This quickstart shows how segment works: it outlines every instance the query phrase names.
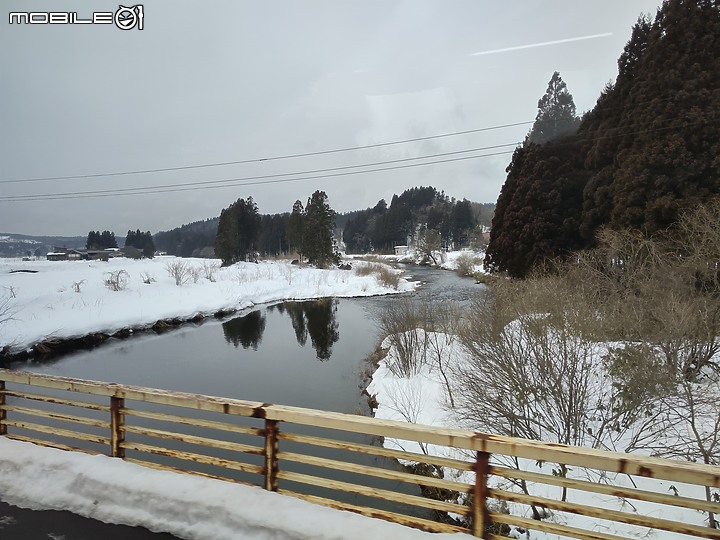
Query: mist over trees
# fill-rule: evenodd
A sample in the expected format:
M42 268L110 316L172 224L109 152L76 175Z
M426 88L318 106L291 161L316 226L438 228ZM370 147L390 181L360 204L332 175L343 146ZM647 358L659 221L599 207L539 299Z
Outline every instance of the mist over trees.
M198 221L183 225L168 231L162 231L155 234L154 239L157 250L182 257L200 257L211 258L215 257L214 246L219 217L214 217L202 221Z
M343 239L348 253L381 252L392 252L395 245L407 245L410 238L415 240L421 229L436 232L444 247L460 247L468 243L475 231L475 227L479 222L479 218L487 215L488 208L465 199L458 201L451 199L431 186L410 188L399 195L394 195L389 206L383 198L374 207L349 214L343 226Z
M720 26L720 10L716 1L666 0L654 19L641 15L618 61L618 79L605 87L592 110L585 114L577 126L572 98L558 73L552 75L546 94L540 100L536 122L522 146L515 151L497 204L485 267L523 278L535 267L557 257L566 257L575 250L593 247L600 228L634 229L650 237L675 225L682 211L717 197L720 192Z

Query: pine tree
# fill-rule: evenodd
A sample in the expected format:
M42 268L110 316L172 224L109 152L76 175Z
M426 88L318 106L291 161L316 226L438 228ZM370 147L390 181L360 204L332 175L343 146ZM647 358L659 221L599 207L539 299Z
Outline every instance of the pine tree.
M320 267L339 262L339 257L333 246L333 234L335 213L327 202L327 196L324 191L317 190L309 199L305 209L303 235L303 251L307 257L309 263Z

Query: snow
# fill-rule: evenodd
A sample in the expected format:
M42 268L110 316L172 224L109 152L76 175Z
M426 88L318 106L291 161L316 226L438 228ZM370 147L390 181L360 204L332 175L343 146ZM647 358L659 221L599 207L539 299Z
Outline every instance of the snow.
M68 510L77 514L110 523L145 527L156 532L167 532L187 540L232 540L243 539L266 540L304 539L341 540L391 539L396 540L432 538L436 539L451 538L450 534L432 534L376 519L328 508L254 487L189 475L157 470L100 455L94 456L41 447L0 437L0 499L16 506L38 510Z
M409 376L404 376L392 367L398 362L397 349L389 337L381 344L388 354L380 361L366 390L377 401L376 418L463 429L468 429L456 416L451 406L447 388L439 368L437 350L452 390L454 369L463 363L467 353L453 336L417 329L419 343L430 343L423 360ZM571 489L568 493L568 501L599 508L605 508L673 520L678 522L706 526L707 514L677 507L665 506L579 491ZM704 500L705 495L703 487L675 482L607 473L605 477L594 471L573 467L568 472L569 477L613 484L618 486L668 494L674 494ZM553 513L551 520L565 525L632 538L645 538L648 534L644 528L571 514ZM416 442L385 438L383 445L388 448L465 460L472 460L462 450L426 444L422 447ZM532 494L560 501L561 488L534 484L530 489ZM550 474L553 464L544 464L530 460L520 460L520 469L539 473ZM511 533L512 537L548 540L557 540L565 537L534 531L528 536L515 528ZM445 469L445 478L473 484L474 474ZM508 508L513 515L532 517L527 506L509 503ZM662 531L655 531L652 537L681 540L688 536ZM501 478L493 477L490 486L513 491L513 487ZM506 466L515 467L510 463L500 462Z
M144 329L163 319L189 319L199 315L208 316L220 311L240 310L254 305L290 300L303 300L324 297L351 297L379 295L413 290L416 285L401 278L396 290L382 283L374 275L360 276L353 271L299 267L287 261L241 263L225 268L217 268L220 262L203 259L183 259L165 256L139 260L116 258L107 261L22 261L15 259L0 259L0 300L7 300L12 318L0 324L0 350L6 347L18 352L44 340L74 338L97 332L111 334L123 329ZM165 267L176 263L186 264L200 273L197 281L191 278L181 286L177 286ZM128 273L128 284L124 290L112 291L103 284L109 273L123 271ZM205 277L205 268L213 276L212 280ZM367 263L356 261L355 266ZM5 318L0 311L0 322Z

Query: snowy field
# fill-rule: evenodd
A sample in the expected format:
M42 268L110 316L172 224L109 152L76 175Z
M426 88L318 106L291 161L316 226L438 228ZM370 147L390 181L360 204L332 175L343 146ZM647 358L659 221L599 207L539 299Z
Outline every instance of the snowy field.
M419 341L427 340L429 353L425 362L420 362L417 370L409 377L403 376L391 367L397 363L398 354L390 338L386 338L381 346L389 351L374 373L366 391L377 399L376 418L463 429L469 428L456 417L450 403L448 389L439 367L436 351L440 351L444 374L448 374L451 392L456 385L452 378L456 368L465 361L466 355L458 340L445 334L431 332L426 335L418 328ZM643 502L572 490L568 494L568 501L599 508L605 508L674 520L683 523L707 526L707 514L677 507L661 506ZM607 473L608 477L600 477L597 472L575 467L569 469L568 477L611 483L619 486L691 497L704 501L705 495L703 488L680 483ZM673 540L687 540L688 536L658 530L648 533L645 528L603 521L578 515L554 513L549 520L562 524L629 538L651 538ZM461 450L424 444L421 449L419 443L384 438L384 447L471 461L472 457L465 454ZM529 532L513 529L510 536L521 539L558 540L564 537L542 532ZM534 495L560 500L561 488L535 484L530 489ZM543 464L529 460L520 460L520 469L549 475L553 464ZM474 482L474 475L445 469L445 478L470 483ZM509 503L507 509L511 514L531 518L530 509L524 505ZM512 491L518 491L501 478L493 477L491 486ZM508 462L501 462L503 466L515 467Z
M7 503L24 508L66 510L105 522L144 527L155 532L166 532L188 540L399 540L460 538L456 535L432 534L347 512L335 510L257 488L216 480L152 469L104 456L93 456L41 447L0 437L0 498Z
M168 319L190 319L196 316L208 316L220 311L234 311L260 304L289 300L303 300L324 297L355 297L387 294L412 290L416 285L400 278L396 286L386 283L376 274L358 275L356 268L369 263L356 261L353 270L302 268L285 261L237 264L226 268L219 268L219 262L202 259L181 259L173 257L157 257L153 259L134 260L118 258L108 261L22 261L15 259L0 259L0 321L12 316L0 325L0 350L7 348L17 352L44 340L74 338L97 332L111 334L123 329L142 329L152 326L156 321ZM184 264L187 270L180 285L169 275L168 266ZM114 274L122 276L126 281L122 290L111 290L104 282ZM3 317L3 301L9 310Z

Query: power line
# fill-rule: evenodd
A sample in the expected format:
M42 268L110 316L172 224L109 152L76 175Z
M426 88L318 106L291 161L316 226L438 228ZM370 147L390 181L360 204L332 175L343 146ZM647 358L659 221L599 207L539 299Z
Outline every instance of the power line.
M197 181L192 182L144 186L132 188L118 188L101 190L58 193L52 193L32 195L23 195L0 197L0 200L23 200L27 197L47 197L126 192L139 192L158 189L210 185L251 180L260 180L300 175L313 174L390 164L455 155L520 145L520 142L509 143L427 155L376 162L336 167L271 174L217 180Z
M311 152L281 155L262 158L257 158L233 161L219 162L182 166L115 172L78 175L58 176L32 178L0 180L0 184L50 181L54 180L81 179L163 172L215 167L289 159L293 158L315 156L388 146L409 143L489 131L530 124L535 121L524 121L474 129L421 137L350 147Z
M129 188L121 188L101 190L0 197L0 202L12 202L92 198L126 195L138 195L245 186L292 182L314 179L319 179L424 166L509 154L514 151L508 151L412 164L319 175L315 174L333 171L338 171L440 157L518 145L519 142L428 155L355 165L275 174L176 184L170 184ZM633 131L628 131L593 137L580 137L579 140L587 142L609 138L662 131L709 123L705 121L679 126L670 126ZM576 144L577 140L561 143L554 146L565 146L569 144ZM279 178L294 175L312 174L296 178ZM646 125L652 121L634 125Z
M162 188L128 188L112 190L103 190L92 192L81 192L62 194L18 196L14 197L0 197L0 202L11 202L70 199L95 198L129 195L141 195L212 189L282 183L345 176L409 168L468 160L494 156L512 154L514 150L473 156L469 156L439 160L423 163L407 164L368 170L352 171L338 173L290 178L233 183L242 179L224 179L225 184L199 187L194 184L187 184L183 187L167 189Z
M73 179L83 179L129 175L186 170L271 161L330 154L416 142L495 130L524 125L533 124L535 120L510 123L468 130L421 137L358 146L312 152L280 155L263 158L257 158L223 162L215 162L191 165L115 172L78 175L57 176L0 180L0 184L23 183ZM651 100L653 102L662 102L677 98L675 96L667 96L669 97ZM624 106L616 106L612 107L605 107L604 110L615 110L624 108ZM636 105L642 105L651 102L647 101Z
M178 184L170 184L129 188L120 188L101 190L0 197L0 202L52 200L77 198L100 197L118 195L147 194L217 188L226 186L216 184L224 184L231 186L255 185L323 178L398 169L443 163L511 153L505 152L490 154L401 166L323 175L314 174L334 171L338 171L425 159L441 157L510 146L514 146L521 143L509 143L422 156L347 166L254 176L208 181L201 181ZM677 129L684 126L671 126L633 131L628 131L593 137L580 137L579 140L586 142L608 138ZM310 174L314 176L278 180L268 180L289 176L303 175ZM577 140L564 143L560 143L555 146L565 146L569 144L576 144ZM653 122L649 121L631 127L646 125ZM703 121L687 125L694 125L708 123Z

